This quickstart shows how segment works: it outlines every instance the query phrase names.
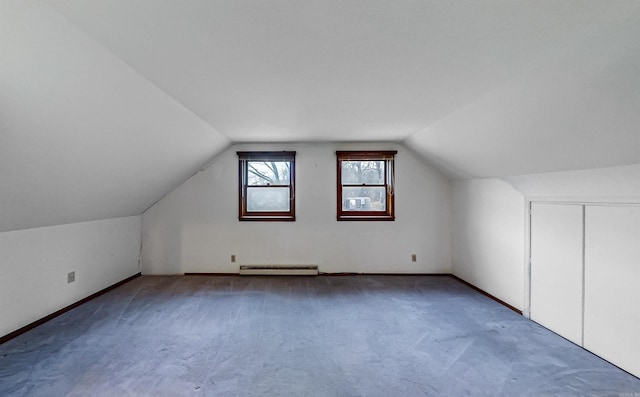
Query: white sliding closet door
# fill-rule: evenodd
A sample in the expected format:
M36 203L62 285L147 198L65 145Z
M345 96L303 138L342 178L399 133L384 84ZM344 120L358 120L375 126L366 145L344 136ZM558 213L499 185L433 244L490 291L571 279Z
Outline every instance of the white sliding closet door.
M531 222L531 319L577 344L582 345L583 281L583 205L532 203Z
M633 374L640 377L640 207L628 206L586 206L585 292L584 335L584 347Z

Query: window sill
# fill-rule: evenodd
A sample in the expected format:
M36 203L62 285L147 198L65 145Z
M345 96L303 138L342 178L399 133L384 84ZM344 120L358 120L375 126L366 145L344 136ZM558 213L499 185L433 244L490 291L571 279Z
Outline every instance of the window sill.
M342 215L337 217L337 221L395 221L395 217L389 216L346 216Z
M239 221L262 221L266 222L275 221L296 221L295 216L291 217L273 216L244 216L239 218Z

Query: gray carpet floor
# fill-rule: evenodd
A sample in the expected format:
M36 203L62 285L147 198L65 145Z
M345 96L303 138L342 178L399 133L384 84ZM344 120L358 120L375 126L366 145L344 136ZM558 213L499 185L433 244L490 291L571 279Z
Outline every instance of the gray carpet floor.
M640 396L640 380L493 301L449 277L425 276L218 277L202 276L150 277L142 276L0 346L0 396L454 396Z

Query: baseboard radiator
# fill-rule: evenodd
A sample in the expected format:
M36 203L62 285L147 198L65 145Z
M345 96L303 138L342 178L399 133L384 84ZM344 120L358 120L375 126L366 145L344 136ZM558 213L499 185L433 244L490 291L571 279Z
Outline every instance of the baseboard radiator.
M317 265L244 265L240 266L239 273L241 275L311 275L315 276L319 274Z

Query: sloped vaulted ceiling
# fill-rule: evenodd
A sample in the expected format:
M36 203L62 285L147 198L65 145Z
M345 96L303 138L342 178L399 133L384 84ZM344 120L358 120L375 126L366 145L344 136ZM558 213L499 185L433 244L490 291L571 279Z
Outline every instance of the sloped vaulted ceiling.
M90 220L139 214L195 171L228 145L228 139L185 107L149 82L129 66L48 7L39 3L2 0L0 12L0 231L12 230Z
M206 0L110 0L95 2L48 0L50 4L166 92L235 141L400 140L427 159L441 163L455 175L484 177L629 164L639 161L640 107L640 2L633 0L553 0L531 1L495 0L371 0L367 1L315 0L304 1Z
M599 18L537 58L515 78L497 86L493 90L410 136L406 143L425 156L435 157L464 176L479 177L490 177L584 169L635 164L640 163L640 11L640 1L627 13L622 13L613 18ZM619 2L604 2L615 7Z
M493 177L529 173L637 164L640 153L640 1L556 0L526 1L498 0L400 0L394 1L294 0L100 0L0 0L1 7L0 178L0 230L4 230L139 213L233 142L314 141L398 141L454 176Z

